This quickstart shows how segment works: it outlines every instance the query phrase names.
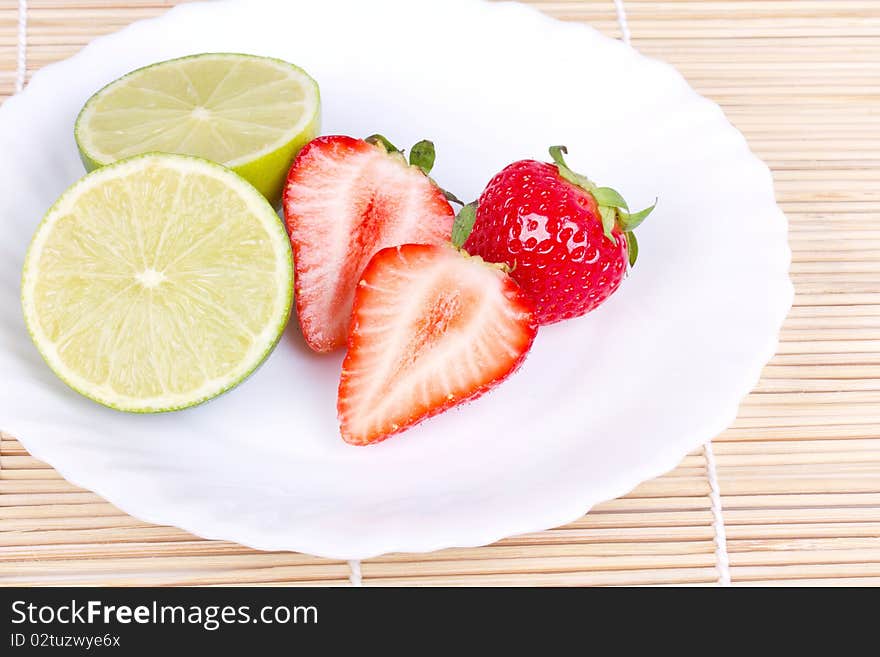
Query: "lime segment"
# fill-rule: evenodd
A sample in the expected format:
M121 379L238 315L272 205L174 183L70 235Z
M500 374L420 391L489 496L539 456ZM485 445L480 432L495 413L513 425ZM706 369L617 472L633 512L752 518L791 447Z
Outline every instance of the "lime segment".
M319 128L320 102L318 86L302 69L281 60L240 54L203 54L163 62L139 69L109 84L89 99L77 119L75 135L83 161L89 170L145 152L164 152L191 155L211 160L233 169L248 180L273 202L278 200L288 167L300 148L317 135Z
M286 325L292 301L292 262L289 241L277 214L257 190L232 171L202 159L168 154L147 154L101 168L75 183L51 208L37 230L26 257L22 287L22 301L27 326L40 353L59 377L80 393L110 407L134 412L155 412L180 409L208 400L240 382L268 355Z

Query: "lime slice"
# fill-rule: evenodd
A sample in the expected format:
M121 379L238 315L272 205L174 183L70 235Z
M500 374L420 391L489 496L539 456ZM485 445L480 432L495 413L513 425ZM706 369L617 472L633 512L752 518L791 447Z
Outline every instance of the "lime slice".
M287 321L292 303L292 259L288 237L275 211L253 186L231 171L207 160L171 154L146 154L93 171L69 188L47 213L34 236L25 260L22 284L22 303L27 327L40 353L58 376L79 393L114 409L143 413L175 410L201 403L235 386L252 372L277 343Z
M317 83L301 69L282 60L239 54L203 54L158 63L130 73L104 87L87 101L76 122L75 136L85 167L90 170L145 152L162 152L192 155L217 162L235 170L274 203L279 199L286 172L296 154L319 131L320 99Z

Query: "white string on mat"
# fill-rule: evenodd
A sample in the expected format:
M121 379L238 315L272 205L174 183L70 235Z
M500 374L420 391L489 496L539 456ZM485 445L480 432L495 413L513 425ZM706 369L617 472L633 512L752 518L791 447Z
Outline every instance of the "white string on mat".
M352 586L357 587L363 586L361 567L361 562L358 560L350 560L348 563L350 570L349 580Z
M716 568L719 574L718 583L722 586L730 586L731 582L726 536L721 498L713 449L710 441L703 445L703 451L706 464L707 476L710 486L710 499L716 550ZM631 34L628 23L623 0L614 0L618 23L620 28L623 42L629 45L631 41Z
M621 32L621 37L623 42L629 45L631 41L631 35L623 2L623 0L614 0L615 10L616 8L617 19Z
M724 523L720 489L717 476L717 470L711 440L703 445L703 451L706 464L707 477L710 485L710 500L713 519L713 528L715 533L716 557L716 567L719 576L718 580L719 586L731 586L729 559L727 548L726 532Z
M15 87L16 92L20 92L24 88L27 68L27 19L28 15L27 0L18 0L18 7L17 53L17 71Z

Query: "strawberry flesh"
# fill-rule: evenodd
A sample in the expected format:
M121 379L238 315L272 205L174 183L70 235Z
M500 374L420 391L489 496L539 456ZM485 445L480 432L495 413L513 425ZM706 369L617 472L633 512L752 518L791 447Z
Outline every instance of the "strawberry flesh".
M448 408L477 397L499 384L519 367L531 346L537 330L530 300L502 269L447 246L409 244L379 251L365 268L357 287L339 389L338 410L342 438L352 444L363 445L378 442Z
M382 248L403 243L441 244L449 241L454 213L442 191L416 167L408 165L402 156L361 140L344 136L327 136L314 139L299 154L290 169L284 195L284 212L294 254L296 306L304 337L311 348L321 353L344 346L357 281L363 269L375 253Z

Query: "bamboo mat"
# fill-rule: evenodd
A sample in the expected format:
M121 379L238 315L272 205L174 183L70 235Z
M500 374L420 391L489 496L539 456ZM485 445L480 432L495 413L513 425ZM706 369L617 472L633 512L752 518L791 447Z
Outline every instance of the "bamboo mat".
M625 0L634 47L675 64L699 92L717 101L775 173L778 199L790 220L796 303L785 325L778 354L765 369L757 389L743 403L736 423L712 442L733 585L815 584L880 584L880 3L876 0ZM174 528L152 526L125 515L95 495L68 484L48 466L35 460L10 436L0 441L0 584L349 584L350 564L289 553L259 553L231 543L202 540ZM361 563L364 585L544 585L713 584L719 581L707 460L698 449L667 475L645 483L625 497L605 503L570 525L473 549L451 549L427 555L393 554ZM176 4L173 0L28 0L27 72L71 55L91 39ZM533 1L541 10L564 20L583 21L612 36L621 36L612 0ZM15 92L18 0L0 0L0 99Z

